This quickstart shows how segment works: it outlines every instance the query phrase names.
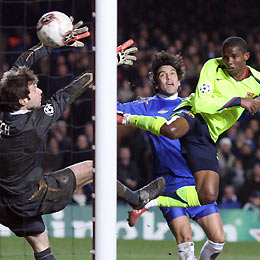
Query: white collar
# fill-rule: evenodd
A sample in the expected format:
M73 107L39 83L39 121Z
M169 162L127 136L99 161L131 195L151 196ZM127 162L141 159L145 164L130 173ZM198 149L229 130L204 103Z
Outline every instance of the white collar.
M176 93L170 96L168 96L158 93L157 96L163 99L168 100L174 100L178 98L178 93Z
M17 111L12 112L9 114L14 115L25 114L31 111L32 110L19 110Z

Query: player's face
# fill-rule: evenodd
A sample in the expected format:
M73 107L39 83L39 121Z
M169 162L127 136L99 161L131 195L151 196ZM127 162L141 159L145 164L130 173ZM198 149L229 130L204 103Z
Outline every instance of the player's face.
M241 77L245 76L246 68L246 61L248 60L249 56L249 52L244 53L238 48L240 47L228 47L224 49L223 48L222 57L223 61L228 71L232 76L240 78Z
M42 90L38 88L36 84L30 81L28 87L30 92L28 96L29 96L30 99L27 99L28 101L26 105L27 110L28 109L37 108L41 106L42 92Z
M176 70L170 65L163 65L158 69L157 76L158 85L159 93L168 96L170 96L176 93L177 93L180 83Z

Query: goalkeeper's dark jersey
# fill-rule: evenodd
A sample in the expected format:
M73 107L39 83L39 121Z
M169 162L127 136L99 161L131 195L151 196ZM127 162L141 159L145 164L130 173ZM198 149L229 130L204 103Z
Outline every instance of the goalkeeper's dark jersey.
M29 111L20 110L12 113L0 113L0 196L14 196L24 194L36 187L43 174L43 152L45 144L46 134L52 123L59 119L65 110L92 82L92 73L83 73L66 87L56 92L51 98L45 106ZM29 67L37 60L42 57L47 55L49 50L41 45L38 45L33 48L19 57L13 68L15 70L18 66L25 65Z

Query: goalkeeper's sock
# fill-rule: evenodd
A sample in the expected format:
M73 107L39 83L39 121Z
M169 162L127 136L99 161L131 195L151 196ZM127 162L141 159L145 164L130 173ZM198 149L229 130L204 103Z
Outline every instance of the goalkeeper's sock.
M157 198L155 199L154 199L149 202L145 205L146 210L147 209L155 207L158 207L158 198Z
M159 196L158 201L158 206L161 207L188 207L201 206L198 196L195 186L185 186L183 187L182 187L177 190L172 195L164 196Z
M51 251L51 248L50 247L40 252L36 253L34 253L34 256L36 260L56 260L56 259Z
M117 179L117 197L127 202L132 205L138 205L139 203L139 194L138 192L134 192L128 188L123 184L119 181Z
M162 117L158 117L146 116L133 115L130 120L130 124L137 127L148 131L156 135L160 135L160 130L161 128L167 120L166 119Z

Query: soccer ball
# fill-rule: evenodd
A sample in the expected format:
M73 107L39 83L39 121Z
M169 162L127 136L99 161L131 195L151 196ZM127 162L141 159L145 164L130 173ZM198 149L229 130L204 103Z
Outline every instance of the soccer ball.
M45 14L40 18L37 24L37 35L40 41L45 45L54 48L56 48L64 46L66 42L66 36L70 35L72 31L73 27L72 21L71 20L68 16L63 13L57 11L53 11Z

